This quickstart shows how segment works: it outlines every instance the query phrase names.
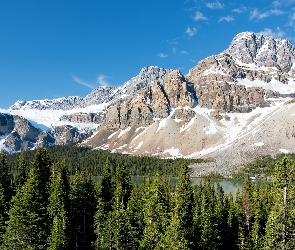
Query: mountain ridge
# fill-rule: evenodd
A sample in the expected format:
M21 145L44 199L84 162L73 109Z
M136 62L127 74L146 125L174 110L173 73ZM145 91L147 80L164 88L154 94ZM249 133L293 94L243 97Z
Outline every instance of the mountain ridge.
M171 70L152 66L143 68L138 75L118 87L99 87L83 98L69 98L66 108L72 106L76 108L54 111L49 109L50 102L45 103L46 107L40 110L25 109L31 105L20 102L9 110L12 114L31 112L30 118L38 117L46 112L56 115L49 126L53 127L60 126L55 130L56 142L60 144L83 140L81 145L110 150L111 151L139 155L145 154L163 157L187 157L192 158L203 157L217 160L194 167L196 175L210 169L210 171L226 173L230 164L230 155L236 155L231 164L236 166L267 153L273 154L281 152L293 152L292 143L294 143L295 133L292 129L293 119L295 84L295 48L288 40L265 36L251 32L244 32L236 35L227 49L220 53L203 59L184 76L179 70ZM272 143L268 135L272 133L276 134L285 131L284 135L276 138L280 143ZM87 139L86 130L94 134ZM268 121L272 119L276 120L274 127ZM87 129L83 131L83 126L92 126ZM51 104L55 109L60 104ZM39 107L36 103L30 107ZM266 125L269 129L261 129ZM82 127L75 130L75 126Z

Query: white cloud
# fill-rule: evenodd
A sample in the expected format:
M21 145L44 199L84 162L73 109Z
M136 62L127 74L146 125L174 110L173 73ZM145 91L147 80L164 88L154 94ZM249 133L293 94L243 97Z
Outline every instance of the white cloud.
M188 27L185 33L189 36L191 37L195 35L197 31L197 29L196 28L192 28L192 30L188 25Z
M274 15L276 16L284 14L285 12L281 10L275 9L264 12L260 12L257 8L255 9L254 10L250 12L250 20L254 19L258 20Z
M232 12L239 13L239 14L244 12L248 10L247 9L245 6L242 6L242 7L234 9L232 9Z
M272 2L272 5L276 7L279 7L284 5L285 6L291 5L291 4L295 3L295 0L276 0Z
M196 61L194 59L190 59L190 61L195 63Z
M72 75L73 80L77 83L81 85L85 86L91 89L93 89L96 87L92 85L85 82L77 77L78 76Z
M284 31L283 33L282 29L281 31L279 27L277 27L277 29L273 31L273 30L269 28L266 28L262 31L257 33L260 34L261 34L265 36L271 36L275 38L281 38L285 36L286 35Z
M219 18L219 22L225 21L228 22L234 21L234 18L233 17L228 15L229 16L221 17Z
M184 50L183 50L179 53L182 54L188 54L188 52Z
M195 21L202 20L208 20L208 18L203 15L200 11L196 11L194 16L193 17L194 22Z
M213 1L215 2L208 2L206 3L206 7L210 8L211 9L221 9L225 6L218 1Z
M103 86L108 87L109 85L109 84L106 80L107 77L109 77L104 75L100 75L97 77L97 81L100 86Z
M173 55L174 54L175 54L177 50L176 48L172 48Z
M168 56L168 55L161 52L159 54L158 52L158 57L165 58L169 57Z
M289 15L289 21L290 19L289 25L295 27L295 13Z

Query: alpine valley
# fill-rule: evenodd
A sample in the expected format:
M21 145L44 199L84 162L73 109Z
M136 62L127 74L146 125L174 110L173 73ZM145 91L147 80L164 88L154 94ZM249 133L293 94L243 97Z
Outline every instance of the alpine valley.
M204 163L193 166L195 176L209 172L218 172L224 175L245 163L267 154L295 153L295 48L289 41L280 38L276 39L251 32L244 32L236 35L227 49L220 54L211 56L202 60L184 76L179 70L166 69L152 66L142 68L138 75L118 87L98 87L85 97L73 96L50 100L18 101L7 110L0 109L0 148L8 153L31 149L47 145L75 143L97 149L102 149L134 155L149 155L161 157L180 157L209 159Z

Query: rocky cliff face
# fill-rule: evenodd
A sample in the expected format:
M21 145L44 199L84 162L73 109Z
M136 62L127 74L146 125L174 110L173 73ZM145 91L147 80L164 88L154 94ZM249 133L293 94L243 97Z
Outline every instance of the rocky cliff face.
M76 113L67 115L63 115L60 117L60 121L62 121L74 123L93 123L98 124L102 123L105 117L105 111L102 111L98 113Z
M245 32L237 35L233 40L228 49L218 55L209 57L198 63L198 65L191 69L187 77L188 82L194 83L194 85L199 104L202 107L215 109L221 112L248 112L257 107L264 107L269 105L265 99L270 97L274 97L279 94L267 88L267 84L265 84L266 88L258 87L247 87L239 84L239 80L247 80L250 84L257 80L266 83L278 82L289 85L289 81L295 77L295 71L293 66L295 61L295 51L294 47L289 41L282 39L274 39L271 37L266 37L250 32Z
M9 109L12 110L49 110L47 109L56 110L68 110L73 109L73 108L78 106L82 102L83 98L78 96L71 96L69 97L65 97L56 99L48 100L49 99L43 100L23 101L18 101L12 105Z
M0 113L0 132L1 142L8 151L13 151L17 152L18 151L31 149L37 147L41 147L47 145L52 145L55 140L51 134L47 133L36 128L26 119L23 117Z
M91 105L96 105L104 103L108 106L110 102L114 101L127 96L144 87L151 85L155 81L160 79L173 70L151 66L142 68L138 75L118 87L101 87L96 88L88 95L85 98L77 96L73 96L62 98L50 100L19 101L18 101L9 108L11 110L30 110L28 109L37 110L68 110L76 108L83 108L87 107Z
M55 143L55 145L64 145L72 143L76 143L84 139L89 135L86 133L82 133L76 128L72 126L68 125L65 125L61 126L54 126L51 132L55 137L56 138Z
M274 67L283 72L289 72L292 68L293 64L295 60L295 50L293 45L287 40L280 38L274 39L270 36L264 36L260 34L256 34L252 32L243 32L236 35L233 40L228 49L227 48L224 52L239 60L243 63L250 64L254 64L261 67Z
M134 95L122 100L111 107L107 111L104 123L107 127L114 128L133 126L144 126L152 124L156 118L160 118L161 119L169 116L172 108L183 107L187 106L192 107L194 106L194 100L192 97L193 93L191 93L186 81L184 77L179 70L176 70L171 72L162 79L158 80L151 86L149 86L138 91ZM181 113L178 114L180 117Z

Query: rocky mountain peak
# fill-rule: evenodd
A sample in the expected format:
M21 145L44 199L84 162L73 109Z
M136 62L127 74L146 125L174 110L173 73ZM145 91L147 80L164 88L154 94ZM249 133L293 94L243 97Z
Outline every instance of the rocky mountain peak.
M233 39L228 49L227 48L224 52L237 59L243 63L250 64L254 64L258 66L271 67L275 67L279 69L284 72L288 72L292 67L295 61L295 48L288 40L280 38L274 38L270 36L265 36L261 34L257 34L252 32L243 32L236 35Z

